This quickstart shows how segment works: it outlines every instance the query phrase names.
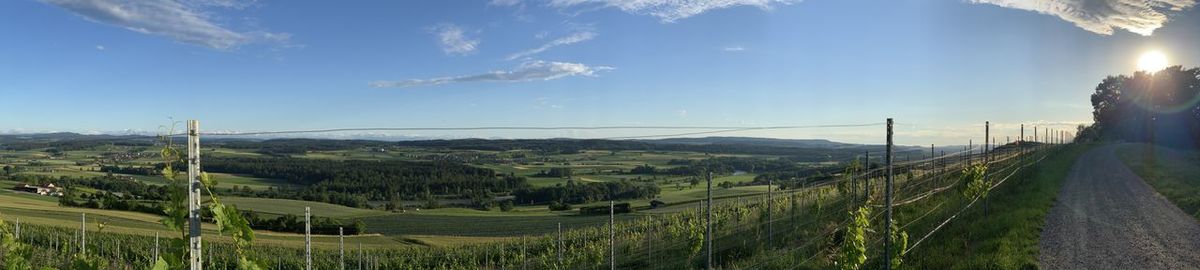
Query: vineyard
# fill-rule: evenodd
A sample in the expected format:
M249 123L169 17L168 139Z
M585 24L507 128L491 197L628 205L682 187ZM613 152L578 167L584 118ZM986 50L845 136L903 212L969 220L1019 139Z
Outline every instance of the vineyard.
M966 212L988 211L988 191L1021 180L1028 168L1062 147L1056 144L1027 142L998 146L969 147L958 153L931 153L927 159L889 164L872 168L855 163L831 180L795 189L775 190L762 196L725 200L707 209L703 201L692 211L658 215L588 227L557 228L557 233L513 237L492 243L442 247L363 248L348 237L336 249L321 245L310 252L313 269L468 269L683 269L702 268L710 262L715 268L742 269L783 269L880 268L903 265L911 252L919 253L926 240L951 222L978 222L959 218ZM22 225L0 213L5 223L4 232L13 242L0 251L0 258L17 255L18 246L29 247L28 258L34 265L75 270L69 258L83 252L107 259L104 269L143 269L155 264L161 254L184 254L185 245L166 245L172 236L152 237L104 232L103 223L82 223L73 228ZM306 249L255 244L247 247L244 254L268 269L305 269ZM206 235L202 254L206 269L235 269L238 265L239 256L234 239L226 235ZM712 238L706 240L706 223L711 216Z

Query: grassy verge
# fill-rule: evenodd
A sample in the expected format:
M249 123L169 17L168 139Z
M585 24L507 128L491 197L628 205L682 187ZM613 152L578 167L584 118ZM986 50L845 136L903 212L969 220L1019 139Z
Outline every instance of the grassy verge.
M1200 220L1200 165L1200 153L1193 151L1184 151L1142 144L1122 145L1117 151L1119 158L1147 183L1162 195L1186 213Z
M1078 156L1090 149L1093 145L1072 145L1052 153L1039 163L1023 170L990 193L985 217L983 205L977 204L927 239L918 247L905 256L905 268L918 269L1038 269L1039 240L1045 217L1053 205L1062 184ZM906 213L924 213L944 199L950 209L962 209L962 195L956 192L931 199L904 210L899 220L903 221ZM914 241L943 219L921 221L910 234Z

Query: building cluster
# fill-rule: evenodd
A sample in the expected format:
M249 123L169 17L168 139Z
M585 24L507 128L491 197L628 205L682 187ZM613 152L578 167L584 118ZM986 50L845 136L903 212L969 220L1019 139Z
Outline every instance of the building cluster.
M63 196L62 188L55 185L51 183L47 183L49 184L40 185L18 184L12 189L17 191L33 193L45 196Z

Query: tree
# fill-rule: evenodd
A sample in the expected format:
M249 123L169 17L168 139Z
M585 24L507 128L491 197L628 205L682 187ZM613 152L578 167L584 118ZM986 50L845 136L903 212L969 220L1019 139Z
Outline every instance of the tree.
M511 200L505 200L501 202L499 206L501 211L506 212L513 210L514 206L513 201Z
M1137 72L1132 75L1107 76L1096 88L1091 97L1095 127L1103 138L1155 143L1169 146L1192 147L1200 145L1200 101L1200 68L1185 69L1180 66L1173 66L1157 72ZM1080 135L1087 135L1084 130L1080 130Z

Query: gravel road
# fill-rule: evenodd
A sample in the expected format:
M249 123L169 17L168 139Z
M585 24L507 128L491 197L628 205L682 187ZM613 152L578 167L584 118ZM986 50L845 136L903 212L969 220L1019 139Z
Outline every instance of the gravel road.
M1115 153L1116 144L1092 149L1080 157L1071 169L1054 206L1047 216L1044 229L1041 233L1039 262L1042 268L1049 269L1200 269L1200 223L1180 210L1156 192L1120 160Z

